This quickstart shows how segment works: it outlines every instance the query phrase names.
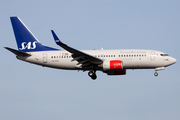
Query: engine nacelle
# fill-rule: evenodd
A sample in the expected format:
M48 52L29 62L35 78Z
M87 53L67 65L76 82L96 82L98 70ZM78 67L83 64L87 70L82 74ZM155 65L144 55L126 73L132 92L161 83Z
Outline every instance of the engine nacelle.
M123 62L119 60L109 60L111 61L107 60L103 62L103 71L116 70L122 70L123 68Z
M126 73L126 69L121 69L123 70L112 70L106 71L107 75L125 75Z

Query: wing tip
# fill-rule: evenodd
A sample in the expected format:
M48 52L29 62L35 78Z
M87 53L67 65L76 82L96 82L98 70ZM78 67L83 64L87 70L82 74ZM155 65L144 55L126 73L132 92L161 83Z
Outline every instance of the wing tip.
M53 30L51 30L53 37L56 43L61 44L62 43Z

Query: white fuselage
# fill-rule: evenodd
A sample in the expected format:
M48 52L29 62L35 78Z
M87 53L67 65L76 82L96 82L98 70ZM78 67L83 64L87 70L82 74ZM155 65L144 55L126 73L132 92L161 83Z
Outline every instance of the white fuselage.
M169 56L163 56L165 53L158 51L153 50L135 49L118 49L116 50L82 50L82 52L86 53L95 57L102 59L103 61L110 60L119 60L123 61L123 69L147 69L164 67L168 66L176 62L177 61L173 58ZM43 66L60 69L77 70L81 70L80 63L79 65L77 61L72 61L73 59L68 51L42 51L38 52L30 52L31 56L29 57L25 57L17 56L18 59L25 61Z
M96 72L98 70L108 74L107 75L126 75L126 69L155 69L154 75L156 76L159 74L155 71L161 70L170 65L176 63L176 59L173 58L162 52L153 50L137 49L128 49L106 50L78 50L69 46L60 40L54 31L52 29L51 32L55 43L66 51L61 51L57 49L51 47L45 46L38 41L38 40L21 20L17 17L10 17L13 29L17 44L18 50L13 49L5 46L5 48L16 55L18 59L35 64L47 67L70 70L78 70L89 71L88 74L94 81L97 77Z

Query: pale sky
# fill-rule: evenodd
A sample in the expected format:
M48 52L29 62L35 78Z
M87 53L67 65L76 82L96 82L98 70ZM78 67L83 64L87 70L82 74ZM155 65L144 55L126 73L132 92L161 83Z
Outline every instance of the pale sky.
M180 120L180 79L179 74L180 46L180 1L176 0L128 0L124 1L114 0L48 0L0 0L0 7L1 14L0 25L0 51L1 55L0 66L0 120L121 120ZM2 47L9 47L17 49L17 47L10 21L10 16L18 16L26 25L38 39L42 44L56 48L62 49L54 43L50 30L54 30L58 36L62 41L70 46L80 50L91 49L100 49L101 47L105 49L150 49L164 52L177 59L177 63L159 72L159 77L154 77L154 70L128 70L126 76L109 76L101 72L97 72L98 79L94 82L87 74L87 72L61 70L43 67L16 60L16 56Z

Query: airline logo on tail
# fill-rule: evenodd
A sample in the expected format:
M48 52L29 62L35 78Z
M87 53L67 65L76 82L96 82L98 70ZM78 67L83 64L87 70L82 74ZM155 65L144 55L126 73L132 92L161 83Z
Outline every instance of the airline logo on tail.
M20 45L23 47L18 49L20 50L31 49L35 49L36 47L36 43L39 43L36 41L32 43L30 42L29 41L26 45L26 42L24 42Z

